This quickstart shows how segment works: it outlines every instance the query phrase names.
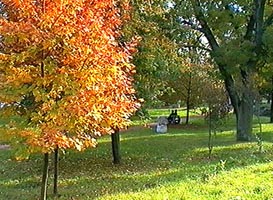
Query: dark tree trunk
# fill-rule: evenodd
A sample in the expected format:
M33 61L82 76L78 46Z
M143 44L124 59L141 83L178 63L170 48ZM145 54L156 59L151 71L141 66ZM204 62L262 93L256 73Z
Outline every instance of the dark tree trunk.
M120 149L120 137L119 130L115 130L115 133L111 134L112 147L113 161L114 164L119 164L121 160Z
M252 133L253 111L253 104L254 100L253 98L252 89L249 83L249 75L245 74L244 77L244 83L242 84L240 89L236 88L236 87L233 80L231 76L226 76L224 80L225 80L225 86L228 92L236 117L237 141L250 141L252 137Z
M58 182L59 166L59 154L58 147L57 147L54 152L54 177L53 192L54 196L58 196Z
M271 95L271 101L270 116L270 123L273 123L273 78L272 76L271 83L271 88L272 86L270 97Z
M209 104L209 109L208 113L209 117L208 115L209 119L209 137L208 144L209 154L209 158L211 158L213 148L212 135L212 126L211 111L211 107Z
M42 182L41 193L40 200L46 200L47 198L47 186L48 178L49 162L49 155L50 154L46 153L44 155L44 164L43 173Z
M185 124L188 125L189 123L189 119L190 107L191 91L192 87L191 89L192 81L192 75L190 72L189 77L189 79L187 91L186 106L186 119Z
M253 113L253 101L251 97L246 97L246 98L241 100L238 106L238 112L236 113L237 127L237 141L250 141L252 136L252 131Z
M189 115L190 109L190 105L189 105L190 103L187 98L186 105L186 119L185 124L188 125L189 123Z

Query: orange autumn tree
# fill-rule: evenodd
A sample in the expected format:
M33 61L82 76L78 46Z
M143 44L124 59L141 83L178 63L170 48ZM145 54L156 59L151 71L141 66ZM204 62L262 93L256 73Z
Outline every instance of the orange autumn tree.
M105 134L111 134L116 129L127 127L131 115L139 106L134 95L131 76L134 72L134 67L129 63L130 55L135 43L125 44L120 44L117 39L120 35L119 31L122 21L120 15L120 10L125 10L126 4L112 0L23 0L3 0L1 7L0 32L0 102L7 104L2 111L5 117L12 119L19 116L21 120L12 120L6 125L5 135L13 138L22 145L25 145L27 152L40 151L45 153L45 163L48 162L48 154L58 148L62 149L73 148L80 150L96 145L95 137Z

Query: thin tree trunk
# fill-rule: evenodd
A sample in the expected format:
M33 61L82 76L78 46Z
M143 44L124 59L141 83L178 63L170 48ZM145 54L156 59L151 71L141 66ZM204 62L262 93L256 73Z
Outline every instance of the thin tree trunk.
M209 111L208 113L209 117L208 115L209 119L209 139L208 144L209 154L209 158L211 158L212 151L213 147L212 140L212 124L211 113L212 115L211 111L211 107L209 104Z
M187 91L186 107L186 119L185 124L187 125L189 124L189 120L190 106L191 92L192 78L192 74L190 71L189 78L189 79Z
M111 134L112 145L113 161L114 164L119 164L121 160L120 149L120 137L119 130L115 130L115 133L113 134Z
M273 123L273 77L272 75L271 81L271 85L272 89L271 87L271 92L270 97L271 95L271 101L270 116L270 123Z
M54 181L53 192L54 196L58 196L58 182L59 166L59 154L58 147L57 147L54 152Z
M44 155L44 164L43 173L42 182L41 193L40 200L46 200L47 198L47 186L48 178L49 162L49 155L50 154L46 153Z
M185 124L188 125L189 123L189 116L190 108L188 100L187 99L186 106L186 119Z

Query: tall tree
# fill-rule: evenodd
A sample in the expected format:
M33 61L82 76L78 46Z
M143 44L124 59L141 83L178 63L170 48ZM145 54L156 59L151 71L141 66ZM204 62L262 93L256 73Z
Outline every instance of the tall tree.
M257 69L263 66L265 62L263 55L270 47L264 45L271 37L267 33L273 21L273 14L271 10L271 5L265 0L244 0L240 1L222 0L211 1L191 0L186 1L174 0L169 3L169 10L165 16L166 22L171 21L173 25L166 25L166 30L172 30L176 35L171 35L174 40L181 45L188 45L185 33L192 33L196 35L196 41L199 41L198 45L192 45L196 48L207 49L220 72L235 111L237 126L237 141L247 141L251 139L252 127L253 103L254 99L253 90L253 76L257 71ZM265 41L265 35L268 36Z
M200 70L203 66L197 64L191 63L183 63L185 62L181 63L181 68L179 73L175 80L169 80L168 83L168 87L171 88L170 91L165 92L160 98L163 102L165 102L169 104L178 104L180 101L182 105L187 107L186 108L186 115L185 124L189 124L189 115L190 109L201 105L202 103L202 96L204 87L203 87L207 82L204 81L204 74ZM187 60L189 59L184 59Z
M74 148L80 150L96 145L95 137L105 134L115 133L112 127L119 129L127 126L131 115L139 106L135 97L131 77L134 72L134 67L130 62L130 55L135 45L134 42L120 44L117 39L120 35L119 29L121 25L120 10L127 7L124 0L119 6L116 1L108 0L99 1L89 0L81 0L77 1L69 0L54 1L44 0L2 0L2 12L0 22L0 83L0 102L6 103L3 116L11 120L7 125L6 134L14 139L29 153L36 151L44 153L45 162L41 199L46 199L46 188L48 165L48 155L58 149ZM16 116L18 120L13 120Z
M180 69L177 76L173 79L171 79L167 82L172 90L172 92L165 93L163 96L165 102L169 102L173 103L182 102L182 104L186 106L186 115L185 124L189 124L189 117L190 109L202 105L202 98L204 91L204 84L212 84L206 80L213 74L212 72L212 68L209 60L208 59L207 53L202 50L194 48L190 45L184 45L179 48L180 64ZM189 40L193 36L188 36ZM217 75L217 72L213 73Z
M160 7L162 1L131 0L131 8L130 19L123 28L123 35L130 38L136 35L140 37L141 39L138 46L138 53L133 55L133 62L136 67L135 82L135 86L138 96L144 99L144 108L161 105L159 98L168 88L167 85L168 80L174 77L174 73L178 72L178 62L177 45L167 37L165 36L161 26L160 25L162 17L164 17L164 8Z

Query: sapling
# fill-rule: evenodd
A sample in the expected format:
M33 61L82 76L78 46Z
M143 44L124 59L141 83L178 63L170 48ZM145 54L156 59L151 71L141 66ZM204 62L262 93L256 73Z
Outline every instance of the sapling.
M209 158L211 158L211 156L214 144L214 140L216 135L217 129L224 124L228 115L230 111L230 104L229 106L227 95L225 90L221 82L219 82L215 81L206 85L206 92L203 98L204 102L207 107L206 111L205 109L205 112L203 108L202 113L204 113L206 122L208 123L209 132L208 143L209 154Z

